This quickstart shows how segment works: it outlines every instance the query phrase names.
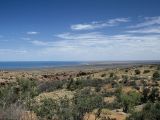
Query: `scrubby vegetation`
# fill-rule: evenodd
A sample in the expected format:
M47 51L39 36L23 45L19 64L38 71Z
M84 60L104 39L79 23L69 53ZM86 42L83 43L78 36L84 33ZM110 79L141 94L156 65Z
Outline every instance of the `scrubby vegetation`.
M135 69L135 74L138 75L142 72L141 71L137 69L136 71Z
M149 73L151 71L149 70L144 70L145 71L142 73L146 74L144 73Z
M157 71L153 73L153 79L156 80L160 80L160 73Z
M1 119L20 119L21 116L20 115L21 113L19 112L22 112L28 109L29 110L31 106L31 104L32 98L33 98L38 95L39 92L38 91L37 86L34 80L22 79L17 79L17 81L16 82L11 84L7 84L3 86L0 87L0 111L9 111L10 113L8 114L6 114L2 112ZM18 110L16 111L14 111L13 106ZM13 111L14 113L13 115L12 113Z
M147 103L143 109L141 110L143 111L137 112L133 112L132 115L131 115L126 119L129 120L159 120L160 118L160 102L153 103L149 102L150 103Z
M28 120L35 120L39 119L48 120L92 120L93 118L96 120L121 120L125 119L130 120L159 120L160 116L160 84L158 80L160 76L156 66L152 66L151 69L149 65L144 71L143 67L131 68L124 69L119 70L115 69L112 70L93 73L89 73L81 72L73 77L65 80L56 80L40 81L36 77L33 79L22 77L16 78L16 81L0 85L0 119L23 119L24 117ZM43 76L45 80L49 77L47 75ZM52 75L49 76L52 78Z

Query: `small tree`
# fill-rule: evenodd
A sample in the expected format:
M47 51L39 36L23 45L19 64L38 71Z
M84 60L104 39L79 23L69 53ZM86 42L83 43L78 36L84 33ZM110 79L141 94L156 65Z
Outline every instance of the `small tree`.
M46 99L42 100L40 105L34 106L34 109L33 109L36 114L41 117L44 118L51 120L57 113L56 108L57 110L57 104L54 100L50 99Z

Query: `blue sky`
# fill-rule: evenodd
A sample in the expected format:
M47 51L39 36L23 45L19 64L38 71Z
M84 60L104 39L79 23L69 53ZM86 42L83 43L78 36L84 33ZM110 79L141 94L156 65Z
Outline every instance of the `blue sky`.
M0 0L0 61L55 61L62 60L60 61L103 60L160 60L160 1L158 0Z

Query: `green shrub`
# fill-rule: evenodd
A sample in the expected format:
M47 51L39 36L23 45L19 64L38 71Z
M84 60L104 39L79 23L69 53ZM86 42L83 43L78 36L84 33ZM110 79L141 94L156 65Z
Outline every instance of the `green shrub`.
M68 98L61 99L60 97L60 99L56 101L52 99L45 99L40 102L40 104L35 103L35 105L32 110L39 116L39 119L48 119L48 120L52 119L69 120L81 120L83 117L85 113L90 112L94 109L97 108L102 108L103 106L103 97L100 95L96 94L92 94L90 90L90 89L87 88L82 90L77 90L77 91L73 99L71 100L66 99Z
M34 80L22 79L18 79L16 83L3 86L0 87L0 107L5 110L6 109L7 109L13 104L17 104L28 107L29 110L30 106L31 99L37 95L38 95L39 92L38 91L37 86Z
M147 102L149 98L148 98L150 91L150 89L148 88L144 88L142 94L142 98L141 99L142 103L146 103Z
M135 69L135 74L138 75L142 72L141 71L137 69L136 71Z
M102 77L106 77L106 74L105 73L100 76Z
M109 77L111 78L114 77L114 73L110 73Z
M125 72L128 73L128 71L130 70L126 69Z
M160 102L156 102L158 103L147 103L143 109L142 111L132 113L127 119L128 120L159 120L160 116Z
M81 91L76 94L74 99L75 109L76 114L76 118L79 117L77 118L82 119L85 113L90 112L94 109L97 108L101 109L102 108L104 104L103 101L103 97L101 95L97 94L91 94L89 89L85 89Z
M160 65L158 65L157 68L157 70L160 70Z
M160 100L159 91L159 90L160 89L156 88L153 87L152 89L146 88L143 89L141 101L143 102L141 103L145 103L149 101L154 102Z
M113 80L109 79L111 78L103 80L101 79L93 79L79 78L81 79L73 80L74 79L69 80L66 84L67 88L66 86L67 89L72 91L78 89L83 89L85 87L97 87L98 85L99 88L105 84L109 83Z
M143 73L145 74L150 72L150 70L144 70Z
M134 91L131 92L127 94L123 93L121 93L121 95L119 97L119 101L122 105L123 109L124 112L128 112L132 111L134 106L139 104L140 102L140 98L141 98L139 93L138 93Z
M10 106L11 104L16 102L18 100L19 96L17 92L15 91L15 87L11 85L5 85L7 86L0 87L0 107L4 108L5 110L5 108Z
M52 119L53 116L57 114L57 111L54 110L57 109L57 104L54 100L50 99L45 99L40 102L43 103L34 107L36 108L33 109L36 114L42 118L51 119Z
M152 78L153 76L153 80L159 80L160 78L160 74L157 70L155 73L154 71Z
M159 89L157 88L152 88L152 89L148 97L148 99L152 102L154 102L159 99L160 95L159 97Z
M68 81L66 80L52 80L54 81L49 81L41 83L38 87L39 91L42 92L50 92L58 89L62 89L64 86Z
M50 98L46 98L42 100L41 100L39 104L35 103L35 105L34 105L32 110L36 113L40 120L41 119L45 119L50 120L54 119L67 120L71 120L69 119L73 120L74 115L75 113L73 112L76 112L72 109L74 109L74 104L72 107L70 104L68 99L66 98L61 98L57 101L54 100Z
M36 82L35 81L35 80L22 79L18 79L17 81L18 83L19 95L20 99L23 99L21 100L28 98L32 98L38 95L39 94Z

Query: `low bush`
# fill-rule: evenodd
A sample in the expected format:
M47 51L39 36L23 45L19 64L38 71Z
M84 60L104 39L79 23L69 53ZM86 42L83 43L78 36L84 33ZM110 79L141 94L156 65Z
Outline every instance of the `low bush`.
M105 73L100 76L102 77L106 77L106 74Z
M143 109L143 110L138 112L134 112L126 119L129 120L159 120L160 116L160 102L155 102L157 103L147 103Z
M20 118L25 111L30 110L32 98L38 95L39 93L38 88L37 90L37 85L35 81L36 80L21 79L17 79L17 81L15 83L11 84L7 84L4 86L0 86L0 120L1 118L8 119L20 119Z
M109 83L113 80L109 79L104 79L106 80L98 79L92 79L80 78L82 79L74 80L72 79L67 82L66 85L67 83L67 89L72 91L77 89L81 89L85 87L97 87L98 85L99 88L105 84Z
M144 70L143 73L145 74L150 72L150 70Z
M35 105L32 110L38 115L39 119L46 119L50 120L54 119L67 120L82 120L85 114L92 111L93 109L98 108L102 108L104 104L103 103L103 97L100 95L96 94L92 94L90 90L91 89L85 88L87 89L78 90L75 95L73 99L71 100L66 99L68 98L61 98L57 101L53 100L54 99L47 98L41 101L39 104L35 103Z
M135 74L138 75L142 72L141 71L137 69L136 71L135 69Z
M152 76L153 78L153 80L160 80L160 74L157 70L156 72L154 72Z
M58 120L56 119L65 120L74 120L74 114L76 114L74 110L73 110L75 106L70 104L72 103L66 98L61 98L57 101L58 100L54 100L50 98L46 98L42 100L41 100L39 104L35 103L32 109L37 115L39 119L44 119L51 120L55 119Z
M158 65L157 68L157 70L160 70L160 65Z
M111 78L114 77L114 73L110 73L109 77Z
M134 108L134 106L139 104L140 102L140 98L141 98L140 94L134 91L130 92L128 94L122 93L118 96L119 98L118 99L121 104L123 108L123 111L126 112L131 112Z
M90 94L92 93L88 90L85 89L81 91L76 94L74 100L74 104L76 105L75 108L76 106L75 110L76 114L76 118L79 117L77 118L82 119L85 113L91 112L93 109L97 108L101 109L103 106L104 105L103 98L101 95L97 94Z
M58 89L62 89L64 86L68 81L66 80L52 80L54 81L49 81L40 83L38 86L39 91L42 92L50 92Z
M153 89L145 88L143 89L141 101L143 102L141 103L145 103L149 101L153 102L158 101L160 100L159 89L155 87L151 88Z

